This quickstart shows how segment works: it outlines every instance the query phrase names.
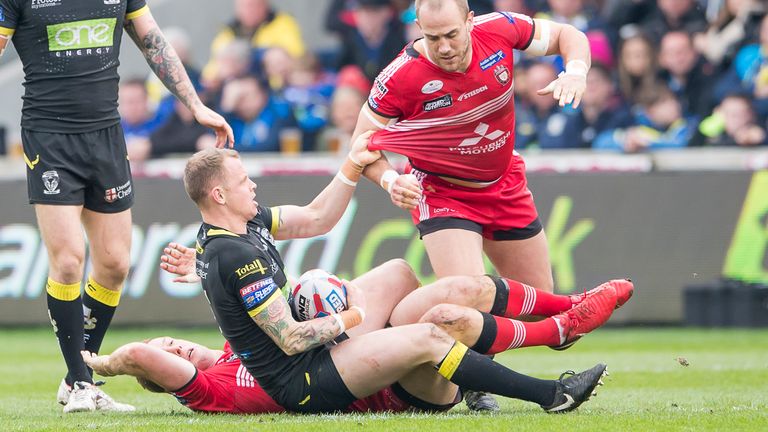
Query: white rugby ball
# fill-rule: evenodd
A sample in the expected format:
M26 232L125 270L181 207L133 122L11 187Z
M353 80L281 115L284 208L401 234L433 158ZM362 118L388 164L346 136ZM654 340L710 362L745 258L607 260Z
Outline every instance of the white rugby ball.
M302 274L289 299L294 317L299 321L304 321L337 313L347 309L347 295L346 288L338 277L320 269L313 269Z

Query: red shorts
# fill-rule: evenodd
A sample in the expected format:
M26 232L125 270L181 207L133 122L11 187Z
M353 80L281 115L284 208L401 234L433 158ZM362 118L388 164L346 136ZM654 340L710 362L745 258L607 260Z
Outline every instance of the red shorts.
M452 403L445 405L436 405L421 400L411 395L397 383L396 383L374 394L365 398L357 400L348 408L348 412L402 412L406 411L427 412L442 412L447 411L462 401L462 395L460 391Z
M414 174L419 180L423 191L422 198L417 208L411 211L412 219L419 230L421 236L444 229L464 229L476 232L491 240L520 240L532 237L542 230L531 191L527 188L524 160L518 158L512 161L507 171L500 180L483 188L473 188L457 185L444 180L436 175L423 172L409 165L406 168L406 173Z

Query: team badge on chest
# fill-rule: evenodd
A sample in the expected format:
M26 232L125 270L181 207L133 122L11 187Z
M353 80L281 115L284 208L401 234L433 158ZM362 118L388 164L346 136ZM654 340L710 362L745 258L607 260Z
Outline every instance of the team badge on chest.
M497 81L504 87L509 82L511 78L511 74L508 68L504 65L498 65L494 70L494 75Z

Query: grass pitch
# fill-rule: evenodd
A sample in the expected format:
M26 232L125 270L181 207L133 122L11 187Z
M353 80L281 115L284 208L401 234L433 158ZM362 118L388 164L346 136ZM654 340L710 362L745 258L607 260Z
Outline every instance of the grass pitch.
M479 415L468 413L463 405L443 416L390 414L305 416L287 415L243 416L193 414L168 395L151 394L140 389L133 379L125 377L110 378L105 390L118 400L136 405L139 411L130 415L93 413L64 415L55 401L55 391L65 371L52 330L42 329L0 330L0 431L31 430L70 431L228 431L403 431L548 431L705 431L768 430L768 331L715 331L680 329L606 329L586 337L571 349L561 353L544 348L527 348L496 356L499 361L519 371L544 378L555 378L566 369L583 370L600 361L608 363L611 374L597 396L573 413L564 415L549 415L533 404L500 398L503 413L499 415ZM220 347L222 340L215 330L204 330L147 328L143 329L112 329L106 338L105 353L126 342L167 334Z

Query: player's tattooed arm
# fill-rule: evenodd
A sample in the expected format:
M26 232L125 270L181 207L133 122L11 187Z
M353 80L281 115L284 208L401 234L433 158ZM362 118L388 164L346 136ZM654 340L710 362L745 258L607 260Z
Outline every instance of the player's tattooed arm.
M167 41L151 14L148 13L137 18L125 21L125 30L140 50L154 73L161 81L180 101L194 112L195 107L202 104L190 80L182 63L175 50Z
M270 336L277 345L288 355L294 355L311 349L331 341L339 334L341 329L336 319L331 316L309 320L304 322L296 322L291 315L288 303L279 293L277 298L266 308L253 317L254 320L265 333Z

